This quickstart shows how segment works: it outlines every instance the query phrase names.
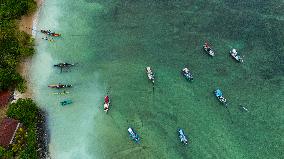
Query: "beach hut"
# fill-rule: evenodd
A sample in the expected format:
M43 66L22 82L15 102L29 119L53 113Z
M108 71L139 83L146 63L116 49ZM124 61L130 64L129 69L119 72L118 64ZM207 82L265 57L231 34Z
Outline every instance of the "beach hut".
M6 148L11 144L12 144L16 132L22 125L19 121L11 118L4 118L1 123L0 126L0 146Z

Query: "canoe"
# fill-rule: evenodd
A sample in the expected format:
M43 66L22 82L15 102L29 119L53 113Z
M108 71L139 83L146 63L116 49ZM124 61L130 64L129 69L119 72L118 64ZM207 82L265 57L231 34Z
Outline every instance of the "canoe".
M62 101L59 103L63 106L73 103L72 100L68 99L66 99Z
M63 95L71 93L69 92L64 91L62 92L54 92L51 94L56 95Z
M76 64L66 63L57 63L59 64L55 64L54 67L62 67L60 68L64 67L68 67L73 66Z
M61 36L61 34L53 32L52 32L49 30L41 30L41 33L45 33L44 34L52 36L57 37Z
M58 89L63 88L69 88L73 86L69 84L52 84L47 86L50 88L56 88Z

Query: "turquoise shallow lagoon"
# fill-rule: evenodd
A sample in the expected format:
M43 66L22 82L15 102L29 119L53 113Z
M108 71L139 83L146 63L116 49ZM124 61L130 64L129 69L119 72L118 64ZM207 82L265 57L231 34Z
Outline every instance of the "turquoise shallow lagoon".
M231 0L215 1L167 0L163 1L147 0L45 0L39 16L38 29L48 29L62 33L62 37L50 42L40 39L45 36L37 32L36 39L37 53L34 57L31 72L31 80L36 100L49 113L50 145L51 158L59 159L122 159L126 158L157 159L189 159L218 158L224 159L283 158L284 137L283 96L283 60L284 18L282 1L235 1ZM68 89L71 93L65 96L51 95L53 91L46 86L57 82L74 84L74 88ZM229 103L228 109L224 108L214 96L212 91L217 88L221 88ZM156 74L156 81L154 93L145 73L145 66L151 66ZM127 129L130 125L141 135L141 144L135 144L128 138ZM177 128L183 128L191 141L188 146L184 146L178 141ZM237 63L229 55L229 51L235 47L244 57L244 64ZM202 51L202 46L205 41L209 42L217 54L212 59ZM194 81L188 82L181 76L180 70L187 65L193 73ZM102 109L103 99L108 91L112 102L109 114L105 114ZM52 66L59 62L77 63L76 66L62 72ZM75 102L62 108L58 103L67 97ZM239 105L245 106L250 112L241 112Z

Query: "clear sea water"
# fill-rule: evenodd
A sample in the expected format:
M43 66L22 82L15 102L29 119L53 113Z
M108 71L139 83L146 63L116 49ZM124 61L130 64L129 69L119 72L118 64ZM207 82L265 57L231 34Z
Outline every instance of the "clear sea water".
M45 35L36 33L36 47L37 53L33 58L31 70L31 80L36 100L40 106L48 111L49 115L48 125L50 130L50 152L53 159L179 159L197 159L218 158L222 159L283 158L284 139L283 76L284 4L282 0L250 1L223 0L217 1L205 0L61 0L44 0L39 17L38 29L50 29L62 34L62 38L56 38L52 43L41 39ZM52 95L56 90L49 89L46 85L60 82L74 85L69 91L68 95ZM212 93L215 88L221 88L229 103L227 110L218 102ZM177 128L183 128L191 142L187 147L178 142ZM155 92L144 71L146 66L151 66L156 74ZM141 137L141 144L136 144L130 140L127 131L129 126L134 128ZM61 62L78 63L75 67L61 72L52 65ZM202 51L202 44L208 41L217 54L212 59ZM235 47L244 58L244 64L237 63L229 55L229 51ZM188 82L181 76L180 71L185 66L189 67L194 76L194 81ZM103 98L109 92L112 104L108 115L103 112ZM74 103L63 107L58 103L67 98L72 99ZM250 112L242 112L239 105L245 106Z

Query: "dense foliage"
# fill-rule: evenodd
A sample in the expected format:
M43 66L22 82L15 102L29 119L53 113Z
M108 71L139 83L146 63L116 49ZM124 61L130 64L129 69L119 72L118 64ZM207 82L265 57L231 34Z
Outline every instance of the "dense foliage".
M26 130L20 129L16 134L16 142L12 145L12 149L13 155L18 155L23 159L35 159L37 155L37 150L36 152L37 147L36 132L37 118L39 111L39 109L34 102L30 99L19 99L17 102L10 105L7 112L7 116L18 120L24 125L25 129Z
M20 18L22 15L30 13L36 9L36 3L32 0L1 0L0 5L0 91L10 88L16 88L21 91L25 91L25 81L16 71L16 67L21 59L28 56L33 54L34 52L33 46L33 42L30 36L23 32L19 31L17 26L16 19Z

